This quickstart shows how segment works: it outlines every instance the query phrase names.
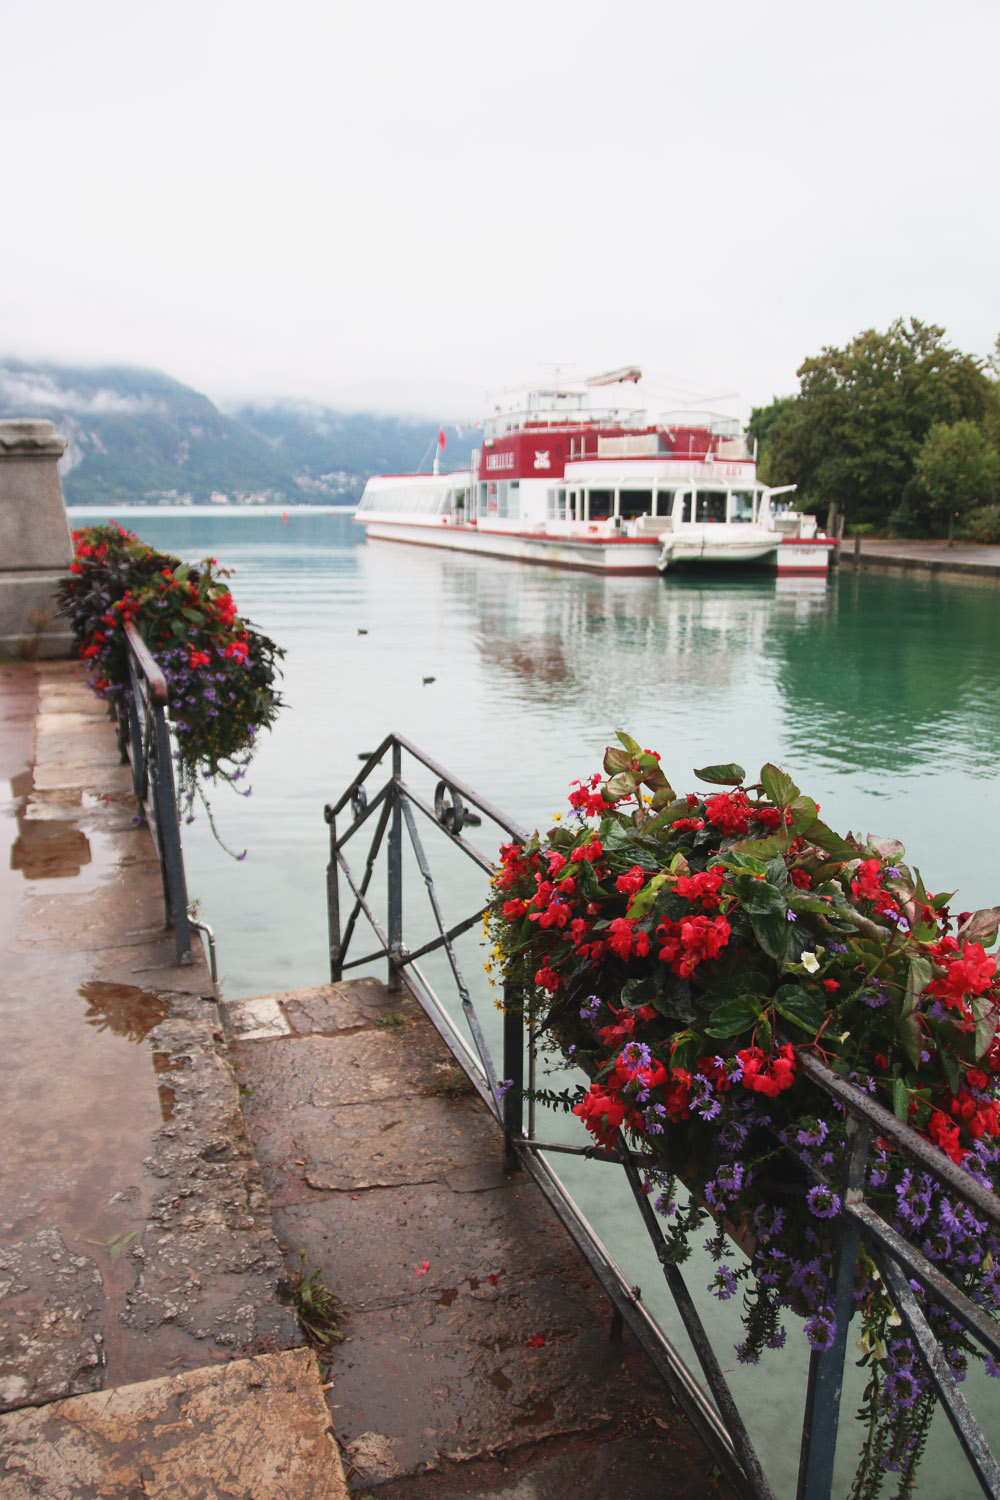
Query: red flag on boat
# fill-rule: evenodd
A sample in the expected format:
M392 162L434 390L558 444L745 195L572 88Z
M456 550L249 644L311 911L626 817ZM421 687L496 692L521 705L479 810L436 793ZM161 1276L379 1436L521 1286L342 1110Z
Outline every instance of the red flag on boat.
M439 430L438 445L439 449L443 451L446 447L446 436L443 427Z

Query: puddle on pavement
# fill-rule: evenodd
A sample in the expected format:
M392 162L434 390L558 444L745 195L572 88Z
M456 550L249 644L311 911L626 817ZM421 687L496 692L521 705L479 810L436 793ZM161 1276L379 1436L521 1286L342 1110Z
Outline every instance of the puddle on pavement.
M534 1426L553 1420L555 1413L554 1402L549 1398L545 1398L530 1410L513 1417L513 1426Z
M11 850L11 870L20 871L26 880L40 880L78 876L84 865L90 864L92 859L90 842L86 835L71 823L20 818L18 836Z
M31 770L26 770L10 778L9 782L12 800L23 803L29 795L33 786L33 778Z
M167 1053L153 1051L152 1056L154 1074L161 1076L167 1073L183 1070L187 1065L188 1059L183 1056L174 1057ZM162 1118L165 1124L173 1118L176 1093L173 1087L167 1083L160 1083L157 1089Z
M168 1002L158 994L130 985L98 981L91 981L79 987L78 993L87 1003L87 1010L84 1016L86 1023L99 1031L109 1031L139 1044L168 1014Z
M498 1370L493 1372L486 1377L487 1381L495 1387L500 1393L505 1393L511 1389L513 1383L502 1371Z

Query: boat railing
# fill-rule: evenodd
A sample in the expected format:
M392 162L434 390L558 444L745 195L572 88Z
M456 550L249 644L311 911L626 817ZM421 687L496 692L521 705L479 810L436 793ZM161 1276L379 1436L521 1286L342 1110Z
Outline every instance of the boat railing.
M486 421L484 431L487 438L498 438L527 431L540 432L573 428L591 431L618 429L625 427L636 429L651 428L655 425L654 420L645 409L621 409L605 408L545 412L539 411L515 411L498 414Z
M373 751L339 800L325 809L330 851L327 880L331 979L338 981L347 971L387 962L389 988L405 987L420 1004L502 1129L506 1168L530 1173L612 1303L611 1337L618 1338L627 1323L737 1493L755 1500L773 1500L773 1492L714 1345L650 1203L645 1184L649 1161L620 1137L609 1156L596 1146L545 1139L539 1132L537 1036L526 1026L522 996L505 989L500 1019L492 1004L478 1009L459 949L484 920L498 842L527 838L517 823L403 737L392 733ZM849 1123L839 1218L830 1222L836 1239L836 1333L830 1348L811 1352L801 1420L794 1428L799 1457L797 1500L831 1500L842 1388L846 1369L856 1263L860 1250L875 1264L907 1334L917 1348L975 1479L987 1496L1000 1497L1000 1469L912 1289L916 1284L954 1319L986 1356L1000 1362L1000 1326L954 1284L946 1270L894 1231L865 1200L865 1169L871 1137L882 1138L989 1225L1000 1229L1000 1200L907 1125L806 1051L798 1052L801 1069ZM553 1166L560 1157L591 1160L595 1169L622 1173L700 1368L687 1365L652 1309L599 1236ZM434 874L427 851L432 838L442 856L474 865L479 877ZM423 886L428 935L410 946L405 939L418 918L410 903ZM354 957L361 922L374 934L374 946ZM346 850L352 841L363 850L359 867L352 869ZM485 851L467 837L473 827L493 841ZM455 900L462 908L456 915L445 909ZM449 986L450 1004L435 985ZM435 962L443 979L428 972Z
M131 622L125 624L129 690L118 703L119 737L130 764L139 818L150 830L159 861L164 896L166 927L173 927L178 964L193 963L191 929L196 925L189 916L173 761L167 717L169 694L166 678Z

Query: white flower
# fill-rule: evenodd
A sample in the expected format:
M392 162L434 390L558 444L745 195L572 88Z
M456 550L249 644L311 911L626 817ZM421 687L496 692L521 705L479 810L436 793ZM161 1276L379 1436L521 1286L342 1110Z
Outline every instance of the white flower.
M810 973L816 973L820 967L819 961L815 952L806 952L801 955L801 965Z

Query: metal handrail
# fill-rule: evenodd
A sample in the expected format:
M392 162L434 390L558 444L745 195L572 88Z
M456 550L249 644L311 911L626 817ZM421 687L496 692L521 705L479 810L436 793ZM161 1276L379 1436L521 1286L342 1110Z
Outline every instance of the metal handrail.
M174 928L177 962L186 966L193 963L191 932L170 739L166 713L169 697L168 681L131 622L124 623L130 689L119 702L119 733L129 761L140 820L149 827L158 857L163 888L166 926Z
M387 959L390 988L405 986L423 1008L503 1129L506 1166L530 1172L614 1305L613 1335L627 1322L734 1488L755 1500L774 1498L712 1344L644 1191L643 1170L651 1164L619 1135L614 1152L596 1155L594 1147L570 1147L536 1139L534 1124L534 1035L526 1031L518 995L505 992L502 1068L492 1060L453 943L485 914L485 901L472 916L446 924L416 823L418 811L485 873L494 863L461 836L471 805L518 843L527 839L519 825L402 736L388 734L338 801L324 810L331 837L327 876L331 977L337 982L345 970ZM1000 1229L1000 1200L912 1128L806 1051L798 1052L800 1069L848 1116L848 1149L845 1163L835 1283L836 1340L828 1350L811 1352L801 1439L797 1500L830 1500L857 1254L863 1242L929 1371L941 1402L984 1494L1000 1500L1000 1468L966 1403L909 1284L914 1280L1000 1363L1000 1327L864 1201L865 1168L871 1136L882 1137L993 1226ZM546 1151L590 1157L623 1170L685 1329L701 1364L700 1375L690 1370L544 1157ZM403 942L403 827L428 893L438 935L412 953ZM444 1004L414 960L435 950L445 955L471 1036L471 1045L458 1034ZM388 855L387 921L379 921L370 894L376 859L385 841ZM420 797L401 773L404 752L438 780L433 801ZM363 877L353 875L343 850L374 816ZM348 959L348 948L362 914L375 933L379 947L359 959ZM389 779L369 798L366 782L391 754ZM343 929L340 918L340 877L353 892L353 907ZM337 818L350 806L351 826L338 833Z

